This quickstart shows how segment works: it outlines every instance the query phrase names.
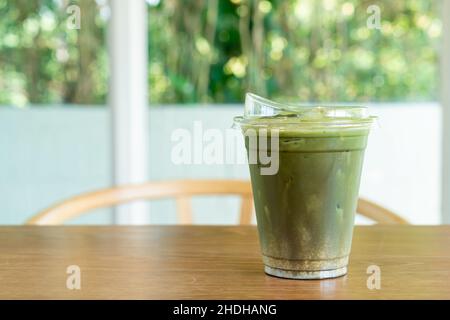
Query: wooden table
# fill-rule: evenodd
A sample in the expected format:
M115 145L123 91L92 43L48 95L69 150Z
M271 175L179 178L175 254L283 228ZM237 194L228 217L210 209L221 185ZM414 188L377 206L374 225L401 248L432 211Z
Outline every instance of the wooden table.
M340 299L441 298L450 299L450 226L356 226L348 275L336 279L320 280L287 280L264 275L255 227L243 226L218 226L58 227L18 226L14 227L0 227L0 298L15 299L228 299ZM66 288L66 268L70 265L78 265L81 270L81 290L70 290ZM371 290L367 288L367 268L371 265L378 265L381 269L381 290Z

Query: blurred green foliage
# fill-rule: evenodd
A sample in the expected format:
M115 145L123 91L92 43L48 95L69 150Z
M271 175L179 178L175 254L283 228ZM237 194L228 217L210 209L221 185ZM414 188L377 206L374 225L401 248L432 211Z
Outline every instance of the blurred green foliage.
M438 45L441 32L441 22L439 16L440 1L415 0L401 1L327 0L290 0L286 1L248 0L204 0L190 1L162 0L158 5L150 8L150 98L152 103L203 102L241 102L247 89L272 98L295 98L300 101L361 101L432 100L437 98L438 64ZM368 29L367 20L371 15L366 9L373 4L379 5L381 15L381 29Z
M105 34L107 22L107 1L81 0L77 1L59 0L0 0L0 104L23 106L30 104L66 103L89 104L105 104L107 88L108 65ZM80 30L67 28L68 18L72 15L65 10L72 4L78 5L81 12L81 26Z
M275 99L289 97L301 101L419 101L436 99L438 83L438 52L442 26L439 17L441 1L415 0L402 1L330 0L147 0L149 15L149 98L151 104L178 103L226 103L241 102L246 91L252 91ZM109 9L106 0L0 0L0 104L17 105L59 103L104 104L107 99L108 64L105 34ZM81 9L81 30L68 30L66 26L67 17L66 6L77 3ZM367 28L368 7L375 4L381 9L381 29Z

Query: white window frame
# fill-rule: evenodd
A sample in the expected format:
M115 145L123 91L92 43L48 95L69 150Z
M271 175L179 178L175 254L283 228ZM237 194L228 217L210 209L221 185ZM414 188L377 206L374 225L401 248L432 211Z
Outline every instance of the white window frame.
M113 172L113 179L114 185L120 185L144 182L148 179L148 131L147 66L148 62L147 55L147 39L148 35L147 12L147 4L145 0L110 0L111 15L108 33L110 64L110 88L108 97L112 120ZM115 209L114 220L116 224L147 224L149 218L148 205L143 202L139 202L119 206Z
M442 0L442 7L442 44L440 58L440 99L442 110L442 170L441 215L441 223L446 224L450 224L450 0Z

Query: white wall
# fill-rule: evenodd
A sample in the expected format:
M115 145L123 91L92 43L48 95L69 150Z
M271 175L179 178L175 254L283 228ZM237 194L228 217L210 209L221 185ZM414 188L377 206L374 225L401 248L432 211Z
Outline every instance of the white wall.
M106 108L88 108L42 107L23 110L0 107L0 224L22 224L27 218L55 202L83 191L110 185L112 170L110 160L111 149L109 142L109 117ZM81 221L92 221L100 223L111 223L111 218L108 211L101 212Z
M435 224L441 221L440 209L441 189L441 108L435 104L400 104L395 106L383 107L372 106L372 112L379 116L378 125L374 126L369 139L362 179L360 193L368 198L378 202L391 209L413 223L420 224Z
M19 224L32 214L56 201L75 194L111 184L111 160L110 121L108 108L82 106L37 108L22 110L0 107L0 148L0 224ZM361 194L393 210L413 223L432 224L440 222L440 172L441 120L440 107L436 104L377 104L371 106L373 113L379 116L379 125L375 125L369 139L361 186ZM201 120L204 128L217 128L223 130L230 128L233 116L242 113L242 106L166 106L159 108L152 108L149 115L150 125L149 139L150 149L150 177L154 180L182 178L249 178L246 165L200 165L178 166L171 163L172 132L177 128L192 129L194 120ZM214 198L195 200L194 205L196 223L234 223L237 219L237 200L229 198ZM151 205L151 223L175 223L174 203L168 201L159 201ZM77 222L98 223L111 223L109 212L104 210Z

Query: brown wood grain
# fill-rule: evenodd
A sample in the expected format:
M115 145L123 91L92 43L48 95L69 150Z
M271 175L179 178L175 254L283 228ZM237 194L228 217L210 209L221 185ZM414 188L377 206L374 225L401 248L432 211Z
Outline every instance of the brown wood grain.
M376 226L356 226L348 275L340 278L324 280L286 280L264 275L258 246L256 228L251 226L110 226L106 227L32 226L0 227L0 298L9 299L242 299L450 299L450 226ZM66 267L75 264L81 267L81 290L67 290L66 285ZM381 268L381 290L368 290L366 283L367 279L366 268L373 263Z

